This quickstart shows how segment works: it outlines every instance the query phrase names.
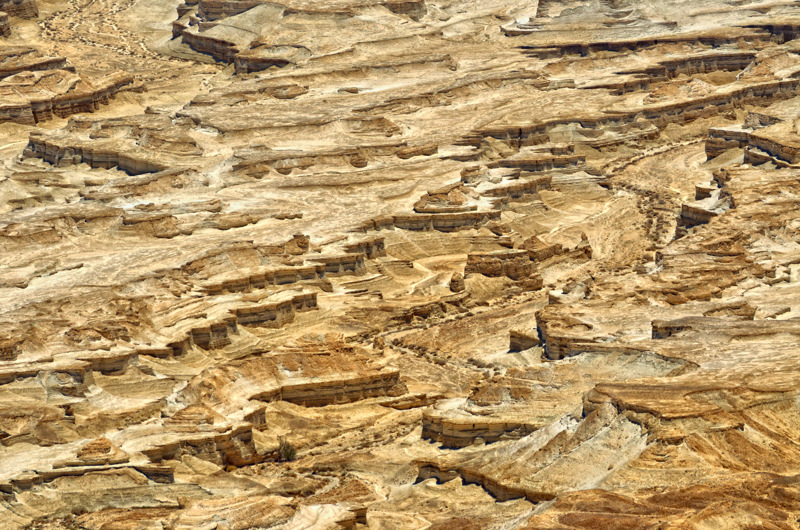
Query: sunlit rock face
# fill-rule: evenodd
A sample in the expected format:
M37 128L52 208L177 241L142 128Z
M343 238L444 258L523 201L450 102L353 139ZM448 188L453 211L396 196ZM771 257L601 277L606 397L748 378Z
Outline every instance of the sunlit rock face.
M800 507L800 236L800 9L793 2L487 1L124 1L0 0L0 525L4 528L174 529L323 528L795 528Z

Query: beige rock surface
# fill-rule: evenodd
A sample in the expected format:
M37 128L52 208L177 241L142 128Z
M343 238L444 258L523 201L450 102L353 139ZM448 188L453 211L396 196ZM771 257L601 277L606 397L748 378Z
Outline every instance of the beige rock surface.
M800 8L793 2L577 1L350 0L306 1L0 0L0 526L7 528L166 529L332 528L421 529L796 528L800 511L800 238Z

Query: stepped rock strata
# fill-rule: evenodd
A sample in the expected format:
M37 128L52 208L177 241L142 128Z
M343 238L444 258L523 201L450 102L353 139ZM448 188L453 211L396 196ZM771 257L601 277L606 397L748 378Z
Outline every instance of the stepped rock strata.
M61 70L51 70L43 73L22 73L7 77L0 81L0 93L3 97L3 102L0 106L0 122L5 121L27 124L33 124L56 117L63 117L82 112L91 112L98 109L101 103L107 104L109 99L122 87L132 82L131 77L121 73L91 82L67 71ZM59 92L62 86L70 87L67 92Z
M62 57L50 57L42 55L37 49L29 46L10 45L0 48L0 79L2 79L25 72L43 71L55 69L63 69L66 65L66 58Z
M4 528L419 528L795 528L800 505L797 401L800 396L800 128L800 8L794 3L589 1L235 0L49 2L0 1L0 138L0 525Z

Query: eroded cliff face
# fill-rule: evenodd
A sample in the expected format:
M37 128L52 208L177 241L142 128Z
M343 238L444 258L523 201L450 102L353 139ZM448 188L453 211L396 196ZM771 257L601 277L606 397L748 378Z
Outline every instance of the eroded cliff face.
M800 453L797 448L800 389L800 9L792 3L523 1L204 1L165 5L150 0L40 3L0 2L0 522L8 528L673 528L795 528L800 507Z

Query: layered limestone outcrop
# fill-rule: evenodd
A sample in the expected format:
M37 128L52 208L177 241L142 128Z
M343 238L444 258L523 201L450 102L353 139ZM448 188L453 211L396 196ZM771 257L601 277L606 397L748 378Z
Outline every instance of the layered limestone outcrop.
M465 271L466 274L474 273L492 277L503 276L516 280L529 278L536 273L535 263L531 261L528 251L514 249L480 253L472 253L468 255Z
M759 164L770 162L782 167L792 167L797 165L797 146L794 130L794 123L798 114L798 104L794 98L782 105L773 105L759 112L749 112L741 126L710 129L706 143L706 154L710 157L715 157L730 149L744 149L744 162Z
M348 24L358 32L371 33L377 38L387 39L408 34L400 27L410 21L417 22L428 13L424 1L379 2L372 4L361 2L339 2L334 6L311 5L304 2L275 3L246 1L213 1L180 4L177 11L178 19L172 24L172 36L199 53L208 54L217 61L234 64L238 73L258 72L273 67L281 68L306 63L312 56L339 51L358 41L350 41L347 34L333 36L339 24ZM317 38L310 40L305 32L317 28Z
M182 131L162 133L162 127L172 121L166 116L155 114L123 119L112 119L105 123L97 123L83 118L71 120L66 130L55 134L38 132L31 133L23 155L32 158L38 158L57 166L74 165L85 163L94 168L117 168L132 175L155 173L187 164L187 157L200 154L202 149L192 137ZM94 139L106 139L99 143Z
M67 60L63 57L50 57L43 55L35 48L30 46L11 45L0 47L0 80L24 72L31 72L63 69L67 67Z
M31 1L0 2L0 121L0 506L2 528L484 528L795 527L798 510L798 358L800 281L798 118L800 8L789 0L755 4L618 1L596 2L286 0L268 2L203 0L159 6L151 0L52 1L35 21Z
M305 407L320 407L332 404L342 404L382 396L396 397L406 393L406 387L400 379L400 370L382 369L372 365L359 350L331 343L332 349L302 348L287 352L277 352L234 363L201 374L192 381L182 393L181 400L191 403L215 403L224 408L230 408L239 403L284 401ZM246 417L260 425L264 423L265 408L261 406L256 408ZM239 395L239 389L244 383L248 389L246 395Z
M388 228L397 228L407 230L436 230L445 232L478 226L492 220L500 219L500 211L478 212L451 213L429 214L405 214L395 215L388 218L379 218L367 221L361 227L365 230L380 230Z
M73 114L98 110L101 104L108 104L109 100L123 87L132 83L134 77L121 73L113 74L107 77L90 81L66 70L48 70L43 72L23 72L3 78L0 82L0 93L3 97L3 101L0 105L0 122L9 121L22 124L34 124L57 117L63 118Z

